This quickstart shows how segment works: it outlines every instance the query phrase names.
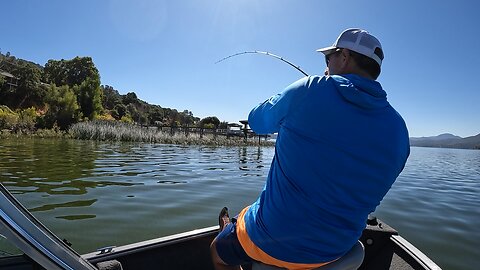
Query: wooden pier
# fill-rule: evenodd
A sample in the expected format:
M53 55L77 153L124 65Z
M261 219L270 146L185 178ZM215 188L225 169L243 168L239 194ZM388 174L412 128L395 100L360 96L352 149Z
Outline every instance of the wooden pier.
M249 128L247 120L238 121L242 124L232 123L227 124L227 129L202 127L194 126L179 126L159 125L155 127L148 127L151 128L156 128L161 131L165 132L169 132L172 136L178 133L184 133L186 137L192 134L199 134L202 139L206 134L210 134L215 137L220 136L224 136L227 138L243 138L245 142L250 138L258 138L258 142L260 143L261 139L267 140L271 135L261 135L254 132Z

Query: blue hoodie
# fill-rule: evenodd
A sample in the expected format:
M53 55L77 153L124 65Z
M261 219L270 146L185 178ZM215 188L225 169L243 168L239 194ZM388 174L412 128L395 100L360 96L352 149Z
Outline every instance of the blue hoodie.
M310 76L293 83L282 92L254 108L249 115L249 124L256 133L262 134L278 132L274 156L265 186L257 201L250 206L244 217L248 236L260 249L276 259L296 263L318 263L331 261L344 255L361 236L368 214L374 211L404 167L410 151L408 133L405 123L402 118L387 101L386 93L378 82L355 75L349 74L322 77Z

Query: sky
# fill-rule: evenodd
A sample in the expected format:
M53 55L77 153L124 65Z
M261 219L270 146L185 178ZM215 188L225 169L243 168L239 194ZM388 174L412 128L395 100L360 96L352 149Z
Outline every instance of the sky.
M222 121L235 122L245 119L252 108L304 76L300 72L274 58L257 54L241 55L216 64L218 60L235 53L253 50L267 51L281 56L299 66L310 75L323 74L325 67L324 56L314 50L332 44L343 30L349 28L363 28L381 40L385 56L379 81L387 93L389 102L404 117L411 137L430 136L449 133L464 137L480 134L480 88L476 80L480 75L480 1L437 1L407 0L403 1L359 0L330 1L318 0L105 0L61 1L17 0L2 2L0 6L0 51L43 65L50 59L71 59L77 56L91 56L100 73L102 85L111 85L122 94L134 91L145 102L179 110L189 110L197 117L217 116Z

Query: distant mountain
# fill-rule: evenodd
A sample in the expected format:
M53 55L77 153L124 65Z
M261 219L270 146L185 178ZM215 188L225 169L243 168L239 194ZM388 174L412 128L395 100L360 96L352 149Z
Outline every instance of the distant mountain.
M445 133L437 136L425 137L410 137L410 146L429 147L450 148L473 149L480 149L480 134L473 136L463 138L449 133Z

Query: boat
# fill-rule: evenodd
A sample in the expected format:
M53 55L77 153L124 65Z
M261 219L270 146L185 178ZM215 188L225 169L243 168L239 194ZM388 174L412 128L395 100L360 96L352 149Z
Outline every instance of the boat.
M117 247L103 247L94 252L80 255L71 248L68 241L60 239L34 217L4 186L0 184L0 234L22 251L22 255L0 256L0 269L9 270L45 269L50 270L109 270L118 269L129 270L164 269L204 269L208 270L213 269L210 253L210 244L214 238L218 234L219 226L214 226ZM380 220L372 217L368 221L360 239L363 250L361 265L358 269L379 270L400 270L419 269L436 270L441 268L437 265L422 252L401 236L396 230ZM252 265L245 265L242 269L252 269Z

